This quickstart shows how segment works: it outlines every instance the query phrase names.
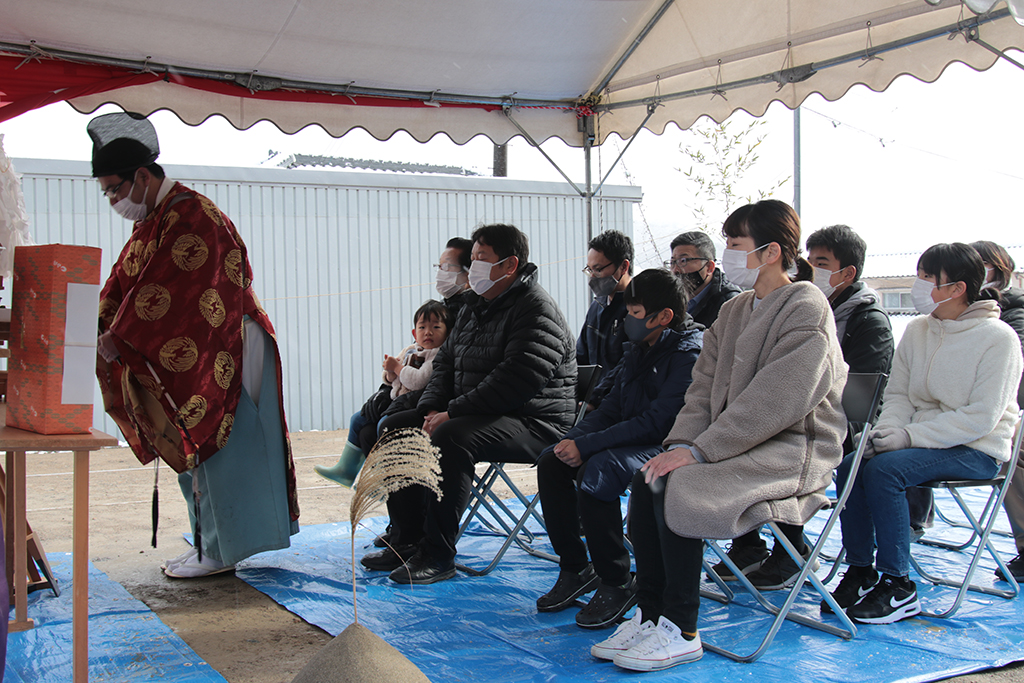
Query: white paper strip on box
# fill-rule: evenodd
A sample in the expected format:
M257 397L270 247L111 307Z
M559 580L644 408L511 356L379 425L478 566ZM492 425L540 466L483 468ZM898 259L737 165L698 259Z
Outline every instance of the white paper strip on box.
M96 385L95 372L98 310L100 284L67 283L67 304L64 343L63 375L61 404L92 404Z

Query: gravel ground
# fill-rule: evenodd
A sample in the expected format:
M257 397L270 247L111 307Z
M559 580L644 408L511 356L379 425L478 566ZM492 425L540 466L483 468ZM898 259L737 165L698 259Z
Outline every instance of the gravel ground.
M128 449L108 449L93 453L91 462L90 553L92 562L150 608L192 648L231 683L287 683L332 637L302 620L231 574L190 581L168 579L159 568L160 562L187 549L181 535L188 530L187 514L173 471L163 466L160 471L160 514L158 549L151 548L150 507L154 468L141 466ZM66 454L28 454L28 520L48 553L72 551L72 458ZM349 492L335 485L328 485L312 471L313 465L332 463L342 450L347 430L328 432L304 432L291 435L298 481L302 525L318 524L346 520ZM1024 683L1024 667L1018 664L952 680L980 683ZM525 492L535 490L535 474L528 468L517 468L516 481Z

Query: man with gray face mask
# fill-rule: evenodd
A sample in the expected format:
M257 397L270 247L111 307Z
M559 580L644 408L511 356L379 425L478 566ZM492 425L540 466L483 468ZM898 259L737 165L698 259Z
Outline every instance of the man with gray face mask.
M576 352L578 365L600 365L602 373L597 384L591 394L590 409L597 408L613 386L617 366L624 353L625 345L628 341L623 323L627 312L622 294L631 281L634 253L631 239L619 231L609 230L596 235L588 244L587 265L582 271L588 276L588 286L595 297L588 310L583 328L577 341Z

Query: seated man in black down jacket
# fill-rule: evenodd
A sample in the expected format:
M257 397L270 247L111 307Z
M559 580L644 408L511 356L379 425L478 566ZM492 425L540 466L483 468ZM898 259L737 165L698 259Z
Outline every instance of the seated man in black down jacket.
M493 460L534 460L547 445L558 440L571 426L574 416L576 374L575 341L558 306L537 281L537 267L529 261L528 238L514 226L484 225L474 232L469 284L481 298L461 309L455 325L434 360L432 376L416 408L384 419L380 429L423 426L441 452L442 496L440 501L420 487L410 487L390 495L391 547L365 555L361 563L370 570L392 570L389 578L399 583L428 584L455 576L455 541L461 515L469 501L475 463L485 454Z

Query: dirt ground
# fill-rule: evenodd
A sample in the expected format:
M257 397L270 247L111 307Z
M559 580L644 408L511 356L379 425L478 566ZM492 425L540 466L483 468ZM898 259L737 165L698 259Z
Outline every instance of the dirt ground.
M175 580L166 577L158 567L163 559L174 557L188 548L181 535L188 530L187 512L174 473L165 466L160 468L160 517L157 549L151 548L150 506L155 469L141 466L128 449L106 449L92 454L90 482L90 561L146 605L230 683L288 683L308 660L332 638L329 634L295 616L252 587L230 574L195 580ZM28 520L48 553L72 551L72 456L65 454L28 454ZM313 465L333 463L344 446L347 430L328 432L305 432L292 435L301 513L300 524L309 525L347 520L348 490L328 483L313 472ZM1024 665L1014 665L952 680L976 683L1024 683ZM514 474L523 491L535 490L535 472L522 466Z

